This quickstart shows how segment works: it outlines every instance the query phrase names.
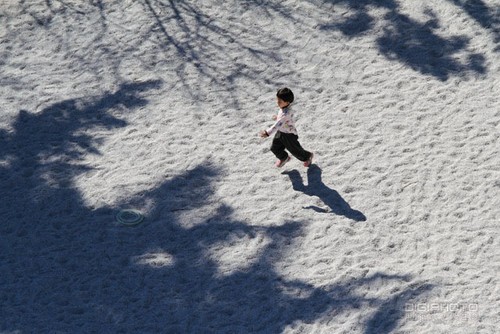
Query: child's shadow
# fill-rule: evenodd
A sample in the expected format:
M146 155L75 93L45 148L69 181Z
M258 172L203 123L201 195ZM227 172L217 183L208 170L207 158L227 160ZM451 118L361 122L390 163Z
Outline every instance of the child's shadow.
M308 186L304 185L301 175L297 170L287 171L281 173L289 176L294 190L299 191L310 196L316 196L320 199L330 208L333 213L347 217L356 221L366 221L365 215L360 211L352 209L348 203L343 199L337 191L328 187L322 182L321 175L322 171L318 166L313 164L308 169L307 173L308 181ZM304 208L312 209L317 212L329 212L324 209L314 206L309 206Z

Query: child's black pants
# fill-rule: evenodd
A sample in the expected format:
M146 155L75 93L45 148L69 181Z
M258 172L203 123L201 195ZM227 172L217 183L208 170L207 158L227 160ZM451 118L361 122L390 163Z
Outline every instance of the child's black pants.
M298 140L298 136L294 134L290 133L285 133L278 131L275 136L272 143L271 150L279 160L284 160L288 157L288 153L284 150L287 150L300 161L305 161L309 159L311 155L311 153L303 149L301 145Z

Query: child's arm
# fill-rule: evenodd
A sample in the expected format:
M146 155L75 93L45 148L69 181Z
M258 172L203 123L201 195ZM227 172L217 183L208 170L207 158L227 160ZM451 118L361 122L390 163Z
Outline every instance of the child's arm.
M278 120L282 118L277 116L279 115L273 115L272 119L276 121L270 128L266 130L262 130L259 132L259 136L262 138L266 138L270 136L276 132L279 128L281 125Z
M267 135L270 136L271 136L279 130L280 130L283 125L285 122L288 115L286 112L280 112L276 117L275 122L271 127L266 130Z
M266 138L270 136L267 131L268 130L263 130L259 131L259 136L262 138ZM278 119L278 115L274 114L272 116L272 120L276 121Z
M287 109L285 109L277 115L273 115L272 119L276 122L269 128L267 130L263 130L259 132L259 136L262 138L266 138L273 135L275 133L279 130L280 130L283 125L286 121L287 117L290 117Z

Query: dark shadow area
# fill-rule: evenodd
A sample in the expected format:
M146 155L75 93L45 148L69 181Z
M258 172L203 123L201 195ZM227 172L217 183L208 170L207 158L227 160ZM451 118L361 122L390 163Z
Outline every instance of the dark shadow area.
M376 312L373 315L366 323L364 334L387 334L391 333L398 328L398 324L403 320L406 315L405 310L409 309L408 304L414 303L431 291L435 286L431 284L420 284L413 287L406 289L403 291L395 294L390 298L379 305ZM413 315L409 314L410 318Z
M351 36L356 36L361 34L372 29L374 22L374 18L364 12L359 11L352 16L347 20L341 23L334 25L337 29L341 31L344 35Z
M307 170L308 186L304 185L301 175L297 170L287 171L282 173L289 176L294 190L302 192L307 195L317 197L329 207L332 213L357 221L366 221L365 215L360 211L352 209L349 205L336 190L330 188L323 183L321 175L322 171L317 165L313 164ZM309 208L317 212L329 212L315 206L308 207Z
M400 12L397 3L392 0L380 1L375 1L366 0L362 1L338 0L331 3L346 6L351 11L350 15L345 15L342 21L321 26L321 30L339 30L346 36L355 37L370 31L374 26L376 18L369 14L369 6L386 9L384 34L377 41L377 45L382 54L390 60L398 61L425 75L430 75L442 81L448 80L450 76L463 76L473 73L481 75L487 73L486 62L484 54L467 52L467 47L470 39L461 35L445 38L435 32L439 27L439 20L431 10L426 10L430 20L423 23L412 19L407 15ZM491 21L482 14L482 21ZM466 54L461 61L459 54ZM486 10L478 10L484 13Z
M147 104L147 100L141 96L142 92L161 87L161 81L150 81L122 84L115 93L109 93L97 98L71 99L51 105L38 113L30 113L22 109L13 125L13 132L3 131L0 135L0 159L4 161L0 169L3 191L7 191L0 204L2 215L5 219L2 227L20 228L20 220L29 225L35 222L57 219L57 210L75 214L75 207L82 205L82 201L74 190L73 178L89 168L79 163L85 154L99 154L100 139L90 136L87 130L101 128L110 130L124 127L128 124L117 116L130 110Z
M2 219L0 223L0 288L0 330L46 333L55 333L57 328L63 332L80 332L78 314L81 309L78 305L94 291L84 282L95 269L88 266L95 260L99 261L101 254L92 253L92 249L98 241L103 222L109 222L113 210L106 208L88 208L75 186L75 177L92 169L81 162L86 154L100 154L99 149L102 139L90 135L90 131L98 129L111 130L125 127L128 123L119 117L148 103L142 93L160 87L161 81L146 81L122 84L115 92L105 93L101 96L67 100L53 104L37 113L21 110L10 131L0 130L0 187L1 191L0 212ZM65 323L63 319L69 313L73 313L76 321L67 328L52 325ZM88 272L81 274L77 268L85 268Z
M486 74L485 61L485 57L480 54L470 54L466 64L457 59L456 55L467 47L469 40L463 36L458 36L447 38L441 37L434 32L439 26L439 22L431 12L429 12L430 20L424 23L420 23L412 19L405 15L391 13L387 17L392 23L385 31L384 35L378 39L378 45L381 52L389 59L395 59L407 64L413 69L425 75L431 75L445 82L451 75L462 75L471 71L480 74Z
M372 29L376 19L368 13L370 6L373 6L390 10L395 10L398 6L394 0L362 0L358 1L342 0L330 0L329 2L335 5L340 5L345 6L349 9L350 13L345 15L343 20L338 22L333 22L329 24L320 25L320 30L339 30L345 35L351 37L358 36Z
M36 114L21 112L11 131L1 131L0 170L0 184L2 191L0 233L2 237L0 253L0 331L30 333L279 333L290 327L300 326L300 322L309 323L363 307L375 308L375 317L367 323L368 329L380 327L378 318L390 311L392 316L383 320L386 328L396 328L403 314L393 300L398 296L367 297L356 290L397 282L401 287L398 293L418 298L426 285L416 282L409 276L378 273L323 287L285 278L276 268L305 233L301 222L285 222L279 226L252 226L234 219L231 207L221 204L215 193L215 181L221 180L225 172L208 161L167 180L156 188L139 194L116 207L88 207L75 184L75 178L79 173L91 171L91 167L79 163L87 153L100 154L98 138L94 138L85 132L94 128L117 129L128 125L117 116L148 103L141 93L159 86L161 82L123 84L118 91L93 98L67 100L48 107ZM227 270L219 256L228 248L249 240L261 240L258 253L242 262L244 267ZM143 224L136 227L121 226L114 222L114 214L121 208L146 203L153 203L153 208ZM309 189L323 197L335 208L346 209L334 192L322 184L319 169L311 166ZM199 222L193 223L193 216L181 216L198 210L203 213Z
M485 29L491 31L494 36L495 43L500 43L500 6L497 6L497 8L490 8L484 1L480 0L449 0L454 4L462 9L479 24ZM496 51L500 51L500 46L497 46Z

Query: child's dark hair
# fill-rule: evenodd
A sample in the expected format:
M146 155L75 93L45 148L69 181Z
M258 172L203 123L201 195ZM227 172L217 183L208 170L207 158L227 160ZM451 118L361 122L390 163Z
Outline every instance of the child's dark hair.
M277 97L286 102L291 103L294 101L294 95L292 91L288 88L284 87L286 88L282 88L277 91Z

